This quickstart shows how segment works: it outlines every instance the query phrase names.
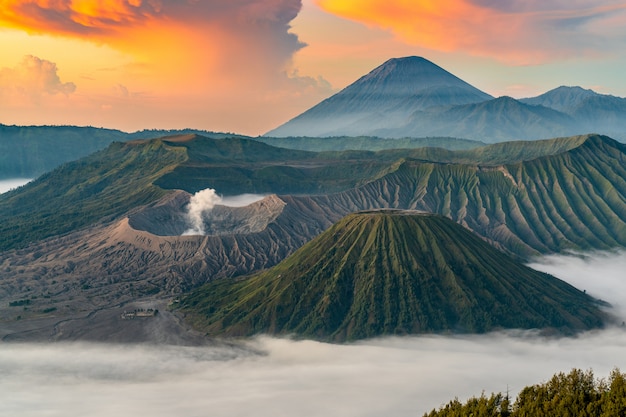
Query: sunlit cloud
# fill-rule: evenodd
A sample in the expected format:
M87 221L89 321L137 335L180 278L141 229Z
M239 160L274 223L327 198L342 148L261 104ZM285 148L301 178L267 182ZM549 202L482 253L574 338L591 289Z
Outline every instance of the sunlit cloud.
M489 57L511 64L534 64L565 58L604 53L626 37L626 5L621 1L612 0L604 1L588 0L568 1L554 0L542 1L446 0L435 2L429 1L395 0L383 2L376 0L316 0L317 4L326 11L364 24L389 30L405 42L438 51L467 53L473 55Z
M200 70L212 69L223 75L224 70L235 73L242 72L241 66L255 62L259 73L264 67L281 68L289 61L293 53L303 46L295 34L289 33L289 22L298 15L301 5L300 0L243 0L234 2L179 0L112 0L106 1L86 0L64 1L31 0L24 1L0 0L0 23L6 27L11 27L36 34L63 36L105 44L130 53L152 65L166 70L173 67L179 70L190 64L201 65Z
M4 97L6 101L11 100L18 101L26 98L37 102L44 95L68 95L72 93L76 90L76 85L72 82L62 82L58 74L56 63L30 55L26 55L18 65L12 68L0 68L0 97Z
M112 48L128 57L129 62L108 68L108 73L92 71L77 81L79 90L89 95L87 102L94 101L92 108L106 109L107 113L123 119L127 111L126 102L133 100L134 125L121 126L125 129L163 127L198 127L260 134L281 122L287 117L282 112L288 111L294 115L327 96L331 89L325 79L299 74L293 66L293 55L306 45L291 30L290 23L300 12L302 0L242 0L225 2L221 0L110 0L106 1L88 0L60 1L36 0L0 0L0 27L27 32L33 35L83 41ZM99 85L97 93L81 88L80 82ZM147 120L155 120L160 126L148 125ZM104 88L103 79L110 84Z

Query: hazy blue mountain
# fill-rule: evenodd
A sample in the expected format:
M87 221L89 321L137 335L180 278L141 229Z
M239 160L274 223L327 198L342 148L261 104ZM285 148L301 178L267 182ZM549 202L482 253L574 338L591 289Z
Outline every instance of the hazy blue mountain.
M468 150L486 145L485 143L467 139L447 137L417 137L395 138L384 138L372 136L358 136L350 137L346 136L336 137L299 137L258 137L252 138L272 146L285 148L318 152L329 151L361 150L364 151L376 151L392 149L412 149L429 147L432 148L441 148L454 151L459 150Z
M597 93L578 87L559 87L537 97L518 100L508 97L493 98L423 58L408 57L390 60L338 93L277 128L267 133L268 136L378 136L386 138L421 137L458 137L490 143L517 140L533 140L593 133L608 135L621 140L626 140L626 99Z
M622 140L626 139L626 98L597 93L591 90L587 90L580 87L568 87L562 86L536 97L521 100L526 103L540 105L560 111L572 117L577 123L581 131L593 132L608 135Z
M429 111L420 111L413 114L403 126L396 126L374 132L383 137L396 135L400 132L408 136L415 135L448 135L482 140L488 143L502 142L512 140L531 140L552 137L574 136L579 130L577 121L565 114L550 108L525 104L510 97L505 96L482 102L456 106L445 109L437 109Z
M33 178L53 169L63 163L80 158L101 149L106 148L112 141L122 141L126 139L126 133L116 130L87 127L61 126L12 126L0 125L0 178L11 178L20 177Z
M520 101L526 104L537 106L541 106L548 107L567 114L572 114L574 110L584 103L588 98L600 96L599 94L589 89L585 89L577 86L573 87L561 86L535 97L522 99Z
M426 59L414 57L396 58L389 60L341 91L285 124L267 133L266 136L337 136L344 135L353 136L369 134L373 131L403 122L414 112L434 107L446 106L474 103L488 100L493 97L479 90Z

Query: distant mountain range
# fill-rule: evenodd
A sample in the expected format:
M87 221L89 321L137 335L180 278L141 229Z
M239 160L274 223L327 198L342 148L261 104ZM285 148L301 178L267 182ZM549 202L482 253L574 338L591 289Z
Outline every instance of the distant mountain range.
M461 226L442 216L398 210L383 210L350 214L275 267L245 279L217 281L197 290L182 300L181 307L196 326L211 335L246 336L257 334L289 335L338 342L389 335L450 332L461 333L479 333L505 328L528 329L550 329L566 333L602 326L604 318L595 300L560 280L528 268L495 249Z
M383 139L375 137L291 138L251 137L229 133L220 133L190 129L174 130L144 130L132 133L128 133L112 129L70 126L9 126L0 124L0 179L23 178L35 178L63 164L80 158L105 148L111 143L188 134L199 134L205 137L216 138L245 138L257 140L277 147L313 151L370 150L374 151L385 149L414 148L428 146L438 147L453 150L474 148L485 144L481 142L445 137Z
M417 57L391 59L336 94L265 135L274 137L291 136L349 136L366 135L393 138L408 137L446 136L466 138L491 143L515 140L532 140L592 133L603 134L626 141L626 99L597 93L577 87L559 87L537 97L519 100L508 97L495 98L475 88L426 59Z

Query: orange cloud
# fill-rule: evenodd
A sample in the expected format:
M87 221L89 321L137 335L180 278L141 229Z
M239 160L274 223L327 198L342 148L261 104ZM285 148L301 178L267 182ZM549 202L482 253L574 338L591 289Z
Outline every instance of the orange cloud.
M331 88L324 80L300 76L292 69L292 58L304 45L290 30L290 23L300 12L302 0L0 0L0 28L11 28L37 35L76 39L108 46L123 53L128 62L107 68L107 74L91 69L78 81L90 85L92 90L80 87L84 100L92 100L94 108L106 109L111 118L117 110L119 117L131 118L142 127L151 127L158 122L180 127L183 122L188 126L253 133L262 133L285 120L280 111L288 111L291 116L327 96ZM140 120L139 112L156 115Z
M378 0L314 0L323 10L345 18L392 31L405 42L430 49L449 52L458 51L481 56L486 56L514 64L532 64L547 61L566 56L573 56L600 51L615 41L616 32L623 43L626 33L623 28L626 24L626 5L621 1L574 0L567 2L559 0L514 0L503 2L495 0L397 0L382 1ZM603 26L602 22L610 22L611 31Z
M249 70L251 65L260 72L267 68L273 73L281 72L290 61L293 54L303 46L295 34L289 33L289 22L296 17L301 7L301 0L242 0L234 1L210 0L0 0L0 25L37 34L71 37L108 45L132 55L140 62L164 69L175 69L181 78L189 78L189 73L222 71L221 75L227 75L243 64Z
M0 68L0 97L9 102L9 104L26 99L36 102L44 95L55 95L57 94L68 95L72 93L76 90L76 85L71 82L62 82L57 73L57 67L55 63L33 56L27 55L15 68Z

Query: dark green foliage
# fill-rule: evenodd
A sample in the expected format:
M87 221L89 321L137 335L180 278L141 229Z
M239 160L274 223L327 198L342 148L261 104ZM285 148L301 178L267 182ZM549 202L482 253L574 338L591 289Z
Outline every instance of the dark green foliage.
M553 328L567 333L602 325L603 316L593 299L558 279L528 268L495 249L467 230L444 217L399 211L377 211L349 215L275 267L242 280L212 282L186 297L180 305L197 326L214 335L245 336L257 333L288 334L324 340L341 341L368 338L382 335L445 332L484 332L501 328Z
M189 137L185 141L165 142L170 145L184 148L188 156L188 160L157 180L154 184L165 189L182 189L189 192L194 192L210 187L221 193L229 195L244 193L320 193L345 190L359 185L386 170L389 164L389 158L384 158L370 152L344 153L317 153L273 147L251 139L230 138L226 140L214 140L198 137Z
M235 134L223 134L205 131L188 129L180 130L145 130L132 133L128 133L117 130L89 127L63 126L9 126L0 124L0 179L13 178L34 178L59 166L64 163L73 161L105 148L113 142L158 138L171 135L200 134L210 138L243 137Z
M491 145L464 151L451 151L439 148L391 149L377 151L309 152L277 148L250 139L232 138L225 140L213 140L190 135L181 140L166 142L172 146L185 147L190 158L154 183L164 189L182 189L192 193L210 186L225 194L256 193L311 194L338 192L369 183L396 170L401 162L421 163L427 161L449 164L469 165L471 171L477 164L490 165L518 162L561 153L576 147L585 141L586 137L580 137L531 142L521 142Z
M495 417L502 416L500 417L510 416L510 407L508 398L500 394L492 394L488 398L483 394L479 397L470 398L464 405L457 399L453 400L438 410L434 410L424 415L424 417Z
M463 405L456 399L438 410L434 410L423 417L492 416L530 417L620 417L626 415L626 376L617 369L613 370L608 379L596 379L591 371L585 372L574 368L569 374L560 373L555 375L546 383L526 387L522 389L512 407L505 403L506 399L502 394L493 394L488 398L483 395L478 398L471 398Z

